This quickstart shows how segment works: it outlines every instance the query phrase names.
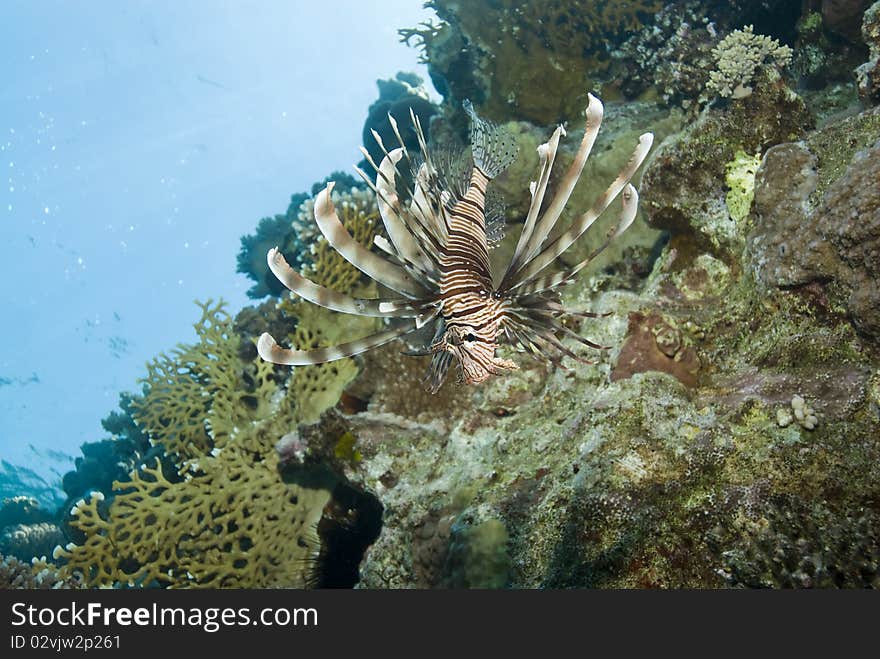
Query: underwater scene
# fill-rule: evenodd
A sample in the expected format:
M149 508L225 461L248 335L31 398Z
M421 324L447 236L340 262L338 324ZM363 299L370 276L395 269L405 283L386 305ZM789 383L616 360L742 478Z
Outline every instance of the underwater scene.
M880 586L880 0L398 0L381 3L11 2L0 7L2 226L4 349L0 363L0 588L283 588L445 589L698 588L874 588Z

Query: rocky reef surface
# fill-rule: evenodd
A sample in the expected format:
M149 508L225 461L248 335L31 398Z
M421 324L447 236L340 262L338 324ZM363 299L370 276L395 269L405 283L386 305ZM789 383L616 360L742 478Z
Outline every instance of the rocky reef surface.
M387 111L399 116L412 104L436 143L463 141L466 121L460 102L465 97L515 135L521 157L494 185L506 201L507 235L492 255L502 263L512 252L538 166L536 148L562 120L568 130L556 170L563 172L578 141L587 91L599 92L607 103L602 131L563 222L586 209L627 159L635 135L652 129L657 144L640 177L640 218L564 294L566 306L609 315L568 323L569 329L610 349L582 352L593 364L564 359L561 368L503 349L521 368L474 388L449 381L433 396L421 384L428 358L403 355L400 342L339 362L294 370L259 361L252 340L265 330L301 349L333 344L371 333L379 322L339 315L290 298L265 268L265 249L279 244L293 266L325 286L369 298L377 289L323 242L311 221L311 194L294 194L286 212L264 220L243 240L237 267L255 282L249 294L260 302L231 315L222 303L204 302L195 325L199 340L155 357L137 394L125 394L104 425L111 438L88 445L63 483L69 499L55 514L28 498L10 498L0 510L0 578L7 587L254 587L355 586L364 588L703 587L879 587L880 573L880 110L876 88L880 3L776 0L732 3L615 1L587 16L575 12L576 2L435 2L438 22L400 31L403 38L421 48L443 103L432 105L412 74L385 81L363 127L388 136ZM334 202L347 229L366 247L381 230L374 199L359 182L335 176ZM582 259L605 237L602 219L562 261Z

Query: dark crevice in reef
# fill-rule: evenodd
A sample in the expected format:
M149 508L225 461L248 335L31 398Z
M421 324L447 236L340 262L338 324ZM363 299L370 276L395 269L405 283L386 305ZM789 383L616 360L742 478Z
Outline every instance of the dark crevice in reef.
M375 496L353 486L329 466L323 463L288 466L282 473L283 480L308 488L329 489L332 495L316 528L322 544L313 585L318 588L353 588L360 579L359 568L368 547L378 538L382 527L383 507Z

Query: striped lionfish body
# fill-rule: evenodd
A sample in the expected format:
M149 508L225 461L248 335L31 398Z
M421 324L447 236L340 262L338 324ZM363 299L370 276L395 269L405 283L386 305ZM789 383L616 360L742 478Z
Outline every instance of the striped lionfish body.
M566 316L594 316L598 314L566 310L559 302L558 288L568 283L635 219L639 196L630 181L650 150L653 135L643 133L629 161L604 193L565 230L550 238L579 178L597 135L603 112L602 103L589 94L585 133L573 160L550 199L546 199L550 174L564 130L559 126L548 141L537 149L541 163L538 179L530 185L531 202L514 254L505 272L496 278L489 259L490 237L503 215L492 209L487 193L492 180L512 163L517 153L513 138L498 127L479 118L469 104L471 152L468 171L454 175L433 161L417 117L411 117L419 140L421 161L407 151L393 116L388 116L400 146L388 151L377 133L373 133L385 157L378 165L361 149L377 173L374 179L357 170L374 192L388 237L376 236L375 244L383 256L358 244L340 222L331 199L332 182L315 199L315 219L324 237L346 260L396 295L382 299L357 299L320 286L291 269L277 248L268 251L269 269L293 292L314 303L339 312L399 320L375 335L341 345L310 350L283 349L265 332L257 343L261 358L280 365L310 365L356 355L426 327L434 327L433 341L418 353L433 356L426 380L432 392L440 388L452 363L458 363L462 379L472 385L517 367L516 362L496 356L497 347L504 342L561 366L563 355L586 362L561 341L564 335L597 350L603 348L567 328L560 320ZM559 272L545 274L545 270L583 234L619 195L622 199L622 209L616 225L594 252L575 266ZM402 160L412 169L411 182L403 175Z

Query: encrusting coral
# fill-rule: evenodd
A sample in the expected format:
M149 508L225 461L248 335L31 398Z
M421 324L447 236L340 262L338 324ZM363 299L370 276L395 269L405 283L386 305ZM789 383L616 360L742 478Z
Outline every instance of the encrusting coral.
M731 217L735 221L740 222L748 216L754 196L755 175L761 161L760 154L752 156L739 149L732 160L726 164L726 182L729 190L726 196L726 204Z

